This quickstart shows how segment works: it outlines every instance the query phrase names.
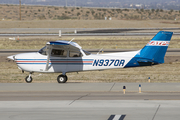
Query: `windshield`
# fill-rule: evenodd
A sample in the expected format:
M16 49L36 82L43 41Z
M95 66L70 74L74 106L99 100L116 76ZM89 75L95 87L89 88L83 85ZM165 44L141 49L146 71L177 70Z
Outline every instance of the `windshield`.
M46 48L46 46L44 47L43 48L39 50L39 53L43 55L47 55Z

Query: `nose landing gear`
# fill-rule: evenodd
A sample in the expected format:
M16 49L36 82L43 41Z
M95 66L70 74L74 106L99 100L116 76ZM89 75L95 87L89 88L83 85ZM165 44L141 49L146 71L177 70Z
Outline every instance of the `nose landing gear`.
M31 73L30 72L29 76L26 77L25 80L27 83L31 83L33 79L32 79L31 75L33 74Z

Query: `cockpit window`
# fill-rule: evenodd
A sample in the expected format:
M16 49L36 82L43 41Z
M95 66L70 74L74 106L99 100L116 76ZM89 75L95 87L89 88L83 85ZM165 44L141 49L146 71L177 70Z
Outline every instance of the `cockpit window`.
M56 49L52 49L51 54L51 56L62 57L67 57L67 51L65 50Z
M46 48L46 46L44 47L43 48L39 50L39 53L43 55L47 55Z
M83 50L83 51L86 55L90 55L91 53L87 51Z
M79 51L69 51L69 57L82 57L82 53Z

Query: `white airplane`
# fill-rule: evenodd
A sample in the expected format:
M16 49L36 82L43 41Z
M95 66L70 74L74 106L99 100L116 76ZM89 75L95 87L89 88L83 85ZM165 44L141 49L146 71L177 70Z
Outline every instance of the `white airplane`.
M86 71L97 70L113 69L122 68L135 67L144 66L148 66L165 63L164 62L164 57L171 39L173 32L161 31L159 31L145 47L140 50L136 51L126 52L122 52L103 54L92 54L82 49L77 43L70 41L62 41L62 40L51 42L47 42L46 46L39 50L39 52L27 53L19 54L7 57L10 59L14 60L16 63L19 69L20 69L24 72L25 71L31 73L25 79L26 83L31 83L33 79L32 79L31 75L35 72L50 73L63 73L57 77L58 84L59 83L65 83L68 79L65 73L74 72Z

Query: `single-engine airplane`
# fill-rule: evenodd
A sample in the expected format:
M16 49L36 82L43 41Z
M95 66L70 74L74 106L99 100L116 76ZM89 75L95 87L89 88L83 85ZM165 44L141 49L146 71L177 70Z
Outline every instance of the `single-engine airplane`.
M65 73L74 72L86 71L97 70L113 69L122 68L135 67L144 66L148 66L165 63L164 62L164 58L173 33L174 32L160 31L152 38L152 40L145 45L141 50L135 51L126 52L122 52L103 54L92 54L82 49L77 43L70 41L64 41L60 40L51 42L47 42L46 46L39 50L38 52L28 53L19 54L10 56L7 58L14 60L16 63L19 69L20 69L24 72L25 71L31 73L25 79L26 83L31 83L33 79L32 78L31 74L35 72L50 73L63 73L57 77L58 84L59 83L65 83L68 79Z

